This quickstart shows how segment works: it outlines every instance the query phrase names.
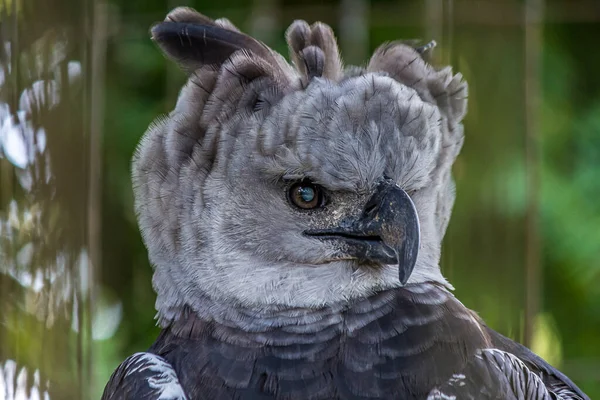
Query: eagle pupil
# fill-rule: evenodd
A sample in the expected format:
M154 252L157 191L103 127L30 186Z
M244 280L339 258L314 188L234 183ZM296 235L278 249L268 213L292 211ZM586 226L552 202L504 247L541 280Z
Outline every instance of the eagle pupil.
M317 208L323 206L323 193L320 186L304 181L296 183L289 188L288 195L289 201L295 206L305 210Z
M309 187L301 187L300 190L300 195L303 201L307 202L307 203L312 201L313 200L315 196L315 192L313 188Z

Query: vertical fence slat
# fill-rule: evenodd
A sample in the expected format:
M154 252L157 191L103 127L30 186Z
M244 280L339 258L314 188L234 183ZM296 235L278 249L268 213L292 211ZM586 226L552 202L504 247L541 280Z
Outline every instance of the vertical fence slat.
M541 284L539 216L540 159L539 154L539 126L538 121L540 97L540 78L543 12L544 0L526 0L525 7L525 112L526 135L525 139L527 211L526 224L526 278L524 344L530 347L532 339L535 318L540 308Z

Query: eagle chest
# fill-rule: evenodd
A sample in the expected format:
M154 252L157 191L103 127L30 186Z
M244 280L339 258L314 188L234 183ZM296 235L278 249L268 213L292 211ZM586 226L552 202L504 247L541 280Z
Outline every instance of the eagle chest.
M420 304L397 296L389 299L375 299L331 315L315 315L306 319L305 325L282 326L257 332L244 332L238 328L189 318L163 331L151 351L163 357L173 366L184 389L191 399L360 399L425 398L432 387L441 384L464 367L466 361L484 342L483 335L476 328L471 319L458 308L455 312L450 312L456 305L445 301L438 304Z

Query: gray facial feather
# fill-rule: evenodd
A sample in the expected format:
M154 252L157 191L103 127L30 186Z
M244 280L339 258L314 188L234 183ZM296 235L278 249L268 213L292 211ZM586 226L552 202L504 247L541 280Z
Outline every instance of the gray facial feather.
M466 83L448 68L438 70L426 64L415 49L400 43L386 44L376 51L365 70L350 68L345 76L335 39L329 26L296 21L286 32L294 67L259 41L242 34L227 20L212 21L190 9L180 7L167 16L165 24L177 24L152 30L158 45L190 74L172 113L150 125L133 159L135 205L141 231L155 270L153 284L158 296L156 304L161 325L176 317L184 304L200 311L203 298L258 307L272 305L299 307L319 307L370 295L380 290L399 286L397 264L377 267L360 265L354 260L340 259L336 245L303 235L304 230L333 226L345 217L359 214L381 176L388 176L411 195L418 212L421 229L421 249L409 283L433 281L448 285L439 270L440 247L450 216L455 194L450 170L463 142L462 119L466 110ZM324 209L306 212L292 207L285 196L291 180L309 179L327 189L328 203ZM202 31L208 25L215 40L205 42L192 36ZM164 33L182 26L178 41ZM218 45L234 31L233 44Z

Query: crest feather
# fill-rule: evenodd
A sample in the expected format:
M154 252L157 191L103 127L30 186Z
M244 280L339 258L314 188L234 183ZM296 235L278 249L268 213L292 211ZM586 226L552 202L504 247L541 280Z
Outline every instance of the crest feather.
M439 107L441 112L446 116L452 125L460 122L466 113L468 87L461 74L453 74L451 67L437 69L428 64L423 58L423 54L435 46L435 42L431 42L427 45L415 48L402 42L392 42L381 46L376 50L367 67L367 72L386 72L391 77L416 91L423 100Z
M152 38L166 55L173 60L185 71L191 73L206 65L221 65L237 51L243 50L261 58L276 68L280 68L281 60L271 49L261 42L239 31L230 21L223 19L215 21L187 7L178 7L168 14L164 22L157 23L151 29Z
M306 85L314 77L323 77L335 81L339 81L343 75L343 66L338 47L333 31L328 25L318 22L310 26L305 21L297 20L292 23L286 32L286 36L290 51L290 56L302 78L303 84Z

